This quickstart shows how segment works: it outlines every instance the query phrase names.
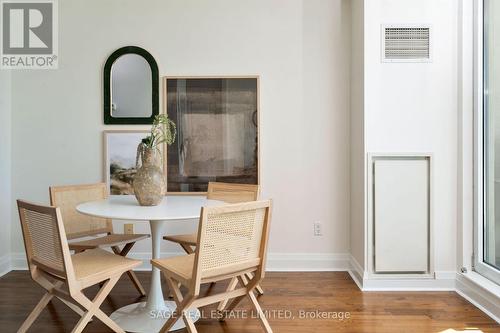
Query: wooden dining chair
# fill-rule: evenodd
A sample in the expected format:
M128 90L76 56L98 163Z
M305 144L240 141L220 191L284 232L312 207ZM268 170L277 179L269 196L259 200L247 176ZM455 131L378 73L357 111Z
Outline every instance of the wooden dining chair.
M172 290L177 307L175 312L159 332L166 333L181 316L186 325L188 332L193 333L198 332L190 316L190 310L218 302L232 300L228 307L219 314L222 321L244 298L248 297L255 308L265 332L273 332L253 292L254 288L264 279L267 247L271 214L271 201L255 201L215 207L204 207L201 211L196 251L191 254L168 258L151 260L152 264L163 272L169 286ZM240 284L239 288L211 295L200 297L200 284L230 279L237 278ZM179 283L188 289L184 296L180 290ZM246 279L246 273L252 273L252 280Z
M82 203L92 201L105 199L107 196L106 184L102 183L97 184L62 186L53 186L49 188L51 205L60 207L66 231L66 236L70 240L91 236L93 238L70 242L68 247L76 252L80 252L91 249L102 248L111 248L114 253L125 257L129 252L137 241L151 237L147 234L114 234L112 220L108 219L92 217L81 214L76 210L76 206ZM146 295L145 290L133 270L126 273L133 283L135 287L142 296Z
M207 199L217 200L229 203L236 203L254 201L258 199L260 190L259 185L215 182L208 182ZM193 233L191 234L169 235L162 237L166 240L177 243L183 248L185 252L189 254L194 253L194 249L197 244L197 233ZM234 288L238 281L239 280L235 279L230 282L228 289ZM257 285L256 290L260 295L265 294L261 286ZM247 278L251 279L252 277L249 273ZM225 303L221 303L220 307L224 307Z
M259 185L212 182L208 182L207 199L217 200L229 203L235 203L253 201L257 200L259 196ZM170 235L162 237L166 240L177 243L183 248L187 254L194 253L194 249L197 244L197 233L190 233L192 234Z
M90 320L95 316L115 332L124 333L124 331L101 310L100 306L119 279L124 273L142 264L141 261L125 258L100 249L95 249L71 255L66 236L60 209L55 207L42 206L19 200L17 202L28 264L32 279L47 291L29 315L17 332L22 333L26 332L37 318L48 303L55 297L59 299L74 311L82 317L71 333L78 333L82 332ZM84 295L83 290L97 284L102 284L96 296L91 300Z

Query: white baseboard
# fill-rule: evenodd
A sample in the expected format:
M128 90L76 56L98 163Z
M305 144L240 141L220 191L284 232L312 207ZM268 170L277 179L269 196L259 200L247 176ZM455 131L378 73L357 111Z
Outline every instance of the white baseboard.
M346 253L333 254L319 253L294 253L290 254L284 253L269 253L267 259L266 270L269 271L281 272L306 271L345 271L349 270L350 264L350 255Z
M0 258L0 277L8 273L12 270L11 265L11 255L9 254L7 254L1 257Z
M341 254L319 253L268 253L267 260L266 271L271 272L321 272L344 271L348 270L349 266L349 254L339 253ZM128 255L132 259L142 260L143 264L136 270L143 271L151 270L151 253L147 252L135 252ZM161 257L169 257L183 255L183 252L162 252Z
M474 305L500 324L500 286L493 283L475 272L471 272L466 274L458 273L456 275L456 292Z
M389 278L366 278L363 280L362 289L364 291L455 291L455 279L433 277L413 278ZM455 274L457 272L446 272L446 275Z
M269 253L266 268L267 271L285 272L288 271L348 271L350 267L350 255L342 253L338 254L310 253L312 254L300 253L287 254L283 253ZM143 265L137 268L138 271L146 271L151 269L150 259L152 254L148 252L131 252L127 257L143 261ZM15 253L11 255L11 262L12 270L27 270L27 265L24 253ZM167 257L179 255L183 255L183 252L163 252L160 257Z
M350 268L349 272L354 281L362 291L451 291L455 290L455 271L445 271L435 272L434 276L418 277L409 278L405 277L392 277L387 275L375 277L368 276L363 268L352 255L350 261Z
M137 271L146 271L151 270L151 266L150 261L151 257L151 253L143 252L145 253L139 252L132 252L128 254L129 259L130 258L143 261L142 265L135 269ZM26 258L24 253L11 253L11 270L28 270ZM171 253L162 253L160 257L167 257L179 255L185 254L181 252L173 252Z
M315 254L295 253L296 254L269 253L266 267L266 271L286 272L301 271L344 271L348 270L349 264L349 254L323 254L319 253ZM151 257L151 253L143 252L145 253L133 253L129 254L129 257L143 261L143 265L136 270L150 270L151 268L149 261ZM162 253L160 257L167 257L179 255L183 255L185 253L177 252L172 252L168 253Z
M351 277L356 284L360 290L363 290L363 286L364 270L363 268L353 256L351 254L350 259L350 268L348 271Z

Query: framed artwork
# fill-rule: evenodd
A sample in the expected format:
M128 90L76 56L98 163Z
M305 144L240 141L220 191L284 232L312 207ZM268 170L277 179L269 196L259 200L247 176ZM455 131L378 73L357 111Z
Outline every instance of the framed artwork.
M167 148L167 182L168 192L206 192L209 181L259 184L259 100L258 96L259 78L254 76L251 77L165 77L163 82L165 111L177 126L177 135L175 143Z
M133 180L136 173L136 162L137 148L142 139L148 135L149 130L110 130L104 132L104 168L105 180L108 185L110 195L129 195L134 194L133 185ZM164 161L162 161L162 168L166 167Z

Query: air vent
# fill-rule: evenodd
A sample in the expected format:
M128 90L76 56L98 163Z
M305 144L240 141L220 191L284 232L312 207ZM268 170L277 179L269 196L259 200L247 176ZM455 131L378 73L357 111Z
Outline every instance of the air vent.
M383 26L382 31L382 39L383 43L382 48L382 58L384 62L429 62L431 58L430 49L430 26Z

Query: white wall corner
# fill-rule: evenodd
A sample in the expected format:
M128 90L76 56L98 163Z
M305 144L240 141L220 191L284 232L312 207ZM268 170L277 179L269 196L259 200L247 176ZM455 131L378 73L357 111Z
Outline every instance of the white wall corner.
M478 274L474 272L466 273L467 274L456 273L456 292L463 297L500 324L500 286L497 285Z
M361 291L362 289L363 291L364 270L362 267L355 258L351 255L350 258L350 267L348 271L351 277Z
M12 75L10 70L2 70L0 74L0 167L0 178L2 182L2 190L0 193L0 227L2 231L0 235L0 276L10 272L11 233L12 215L11 216L12 196L12 88Z
M8 273L12 270L11 263L11 258L10 254L6 254L1 257L0 258L0 277L1 277Z
M10 256L10 269L13 270L28 270L28 267L25 253L23 252L12 252Z

